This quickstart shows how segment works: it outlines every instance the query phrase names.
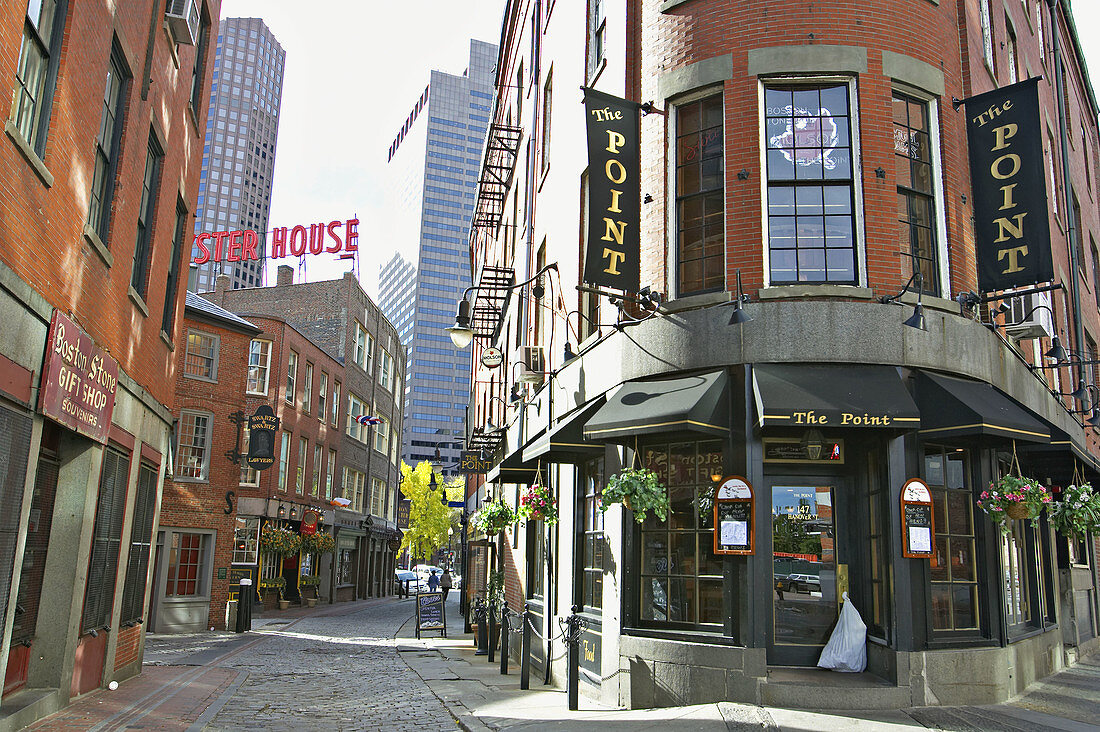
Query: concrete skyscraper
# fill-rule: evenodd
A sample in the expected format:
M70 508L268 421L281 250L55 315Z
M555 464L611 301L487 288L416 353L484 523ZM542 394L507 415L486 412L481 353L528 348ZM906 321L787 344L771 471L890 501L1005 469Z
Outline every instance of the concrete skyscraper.
M198 267L195 291L213 291L216 276L223 273L229 275L232 288L260 286L262 278L283 81L285 52L263 21L258 18L227 18L220 23L216 50L196 215L195 233L251 229L260 232L260 259L256 261L224 262L209 261Z
M483 147L490 115L497 45L471 40L468 67L461 76L433 70L429 81L386 153L397 178L399 233L416 233L416 268L399 255L380 269L380 306L397 328L408 353L402 456L409 463L436 459L437 448L443 473L454 474L465 429L470 373L469 351L455 349L444 329L452 325L457 301L470 282L468 237ZM413 242L400 249L411 252Z

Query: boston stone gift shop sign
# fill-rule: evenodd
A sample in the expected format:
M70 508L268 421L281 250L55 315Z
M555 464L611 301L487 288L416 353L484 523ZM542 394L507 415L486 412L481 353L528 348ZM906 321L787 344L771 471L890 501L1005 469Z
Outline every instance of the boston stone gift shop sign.
M44 363L39 405L42 414L73 430L101 443L106 442L109 434L118 381L118 363L71 319L60 311L55 309L50 327L48 347Z

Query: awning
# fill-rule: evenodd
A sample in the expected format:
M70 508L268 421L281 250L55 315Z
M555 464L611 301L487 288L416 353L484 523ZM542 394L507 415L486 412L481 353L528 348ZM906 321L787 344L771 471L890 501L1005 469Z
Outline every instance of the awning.
M1041 478L1050 478L1059 485L1073 483L1075 468L1081 477L1087 480L1094 481L1100 478L1100 461L1089 452L1082 441L1053 425L1048 425L1051 437L1049 444L1032 444L1020 449L1020 461L1026 473Z
M921 415L895 367L882 365L827 365L755 364L752 368L754 393L759 424L763 427L877 428L882 429L916 429L921 423Z
M574 463L604 454L605 444L585 441L583 432L585 423L593 416L603 403L604 399L600 398L588 404L576 409L559 421L555 426L532 441L523 451L523 461L540 460L544 463Z
M688 431L710 435L725 435L729 429L728 380L725 370L668 380L626 382L584 425L583 436L586 440L601 441L632 441L635 436L645 434Z
M537 472L540 465L539 460L525 461L523 457L525 449L535 441L541 438L545 432L544 431L527 441L523 447L518 447L507 454L500 463L491 468L486 474L486 482L516 483L520 484L535 482Z
M917 386L917 393L921 416L921 435L928 439L956 437L991 436L1037 443L1049 443L1051 438L1049 428L1026 412L1022 407L987 383L920 371Z

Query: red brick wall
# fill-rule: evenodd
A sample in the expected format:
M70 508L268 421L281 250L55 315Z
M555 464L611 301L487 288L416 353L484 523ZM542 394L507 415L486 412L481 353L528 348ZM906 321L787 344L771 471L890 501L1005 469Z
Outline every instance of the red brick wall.
M137 660L139 644L143 626L138 625L119 629L115 657L115 670L117 671Z
M55 307L72 312L77 322L118 359L122 368L161 403L171 403L174 356L160 336L177 200L195 200L220 0L201 0L212 23L205 82L197 117L188 111L195 47L179 46L175 57L168 36L157 19L148 97L140 96L152 11L163 13L163 3L128 0L106 3L93 0L70 0L43 163L54 177L52 188L45 185L8 135L0 133L0 259ZM117 177L107 244L114 261L109 268L82 235L87 218L95 150L112 39L116 37L133 76L126 99ZM150 125L154 129L165 152L153 227L151 268L146 298L149 314L145 316L128 296ZM25 2L0 3L0 77L7 80L2 108L10 110L24 24ZM186 243L181 252L183 278L190 248ZM180 287L177 312L182 312L184 287Z

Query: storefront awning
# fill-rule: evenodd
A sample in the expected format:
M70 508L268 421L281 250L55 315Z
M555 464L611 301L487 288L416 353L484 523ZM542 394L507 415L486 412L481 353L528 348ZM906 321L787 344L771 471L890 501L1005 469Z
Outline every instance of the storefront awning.
M987 383L920 371L917 386L917 393L921 416L921 435L928 439L958 437L991 436L1037 443L1049 443L1051 438L1049 429L1012 400Z
M554 426L531 442L523 451L523 461L540 460L544 463L574 463L604 454L604 444L589 442L584 439L584 425L603 404L604 400L599 398L567 415Z
M921 425L921 415L895 367L880 365L825 365L757 364L752 368L754 393L759 424L763 427L795 427L914 429Z
M668 432L692 432L710 435L724 435L729 431L728 378L724 370L669 380L626 382L584 425L583 436L586 440L615 442L632 441L637 435Z
M521 484L535 482L540 463L537 459L529 461L524 460L524 453L527 448L546 433L541 432L533 438L525 443L523 447L518 447L507 454L500 463L491 468L486 474L486 482L516 483Z
M1049 444L1032 444L1020 449L1020 462L1026 473L1041 478L1049 478L1059 485L1065 485L1080 479L1095 481L1100 478L1100 462L1084 446L1082 441L1055 426L1049 426L1051 438Z

